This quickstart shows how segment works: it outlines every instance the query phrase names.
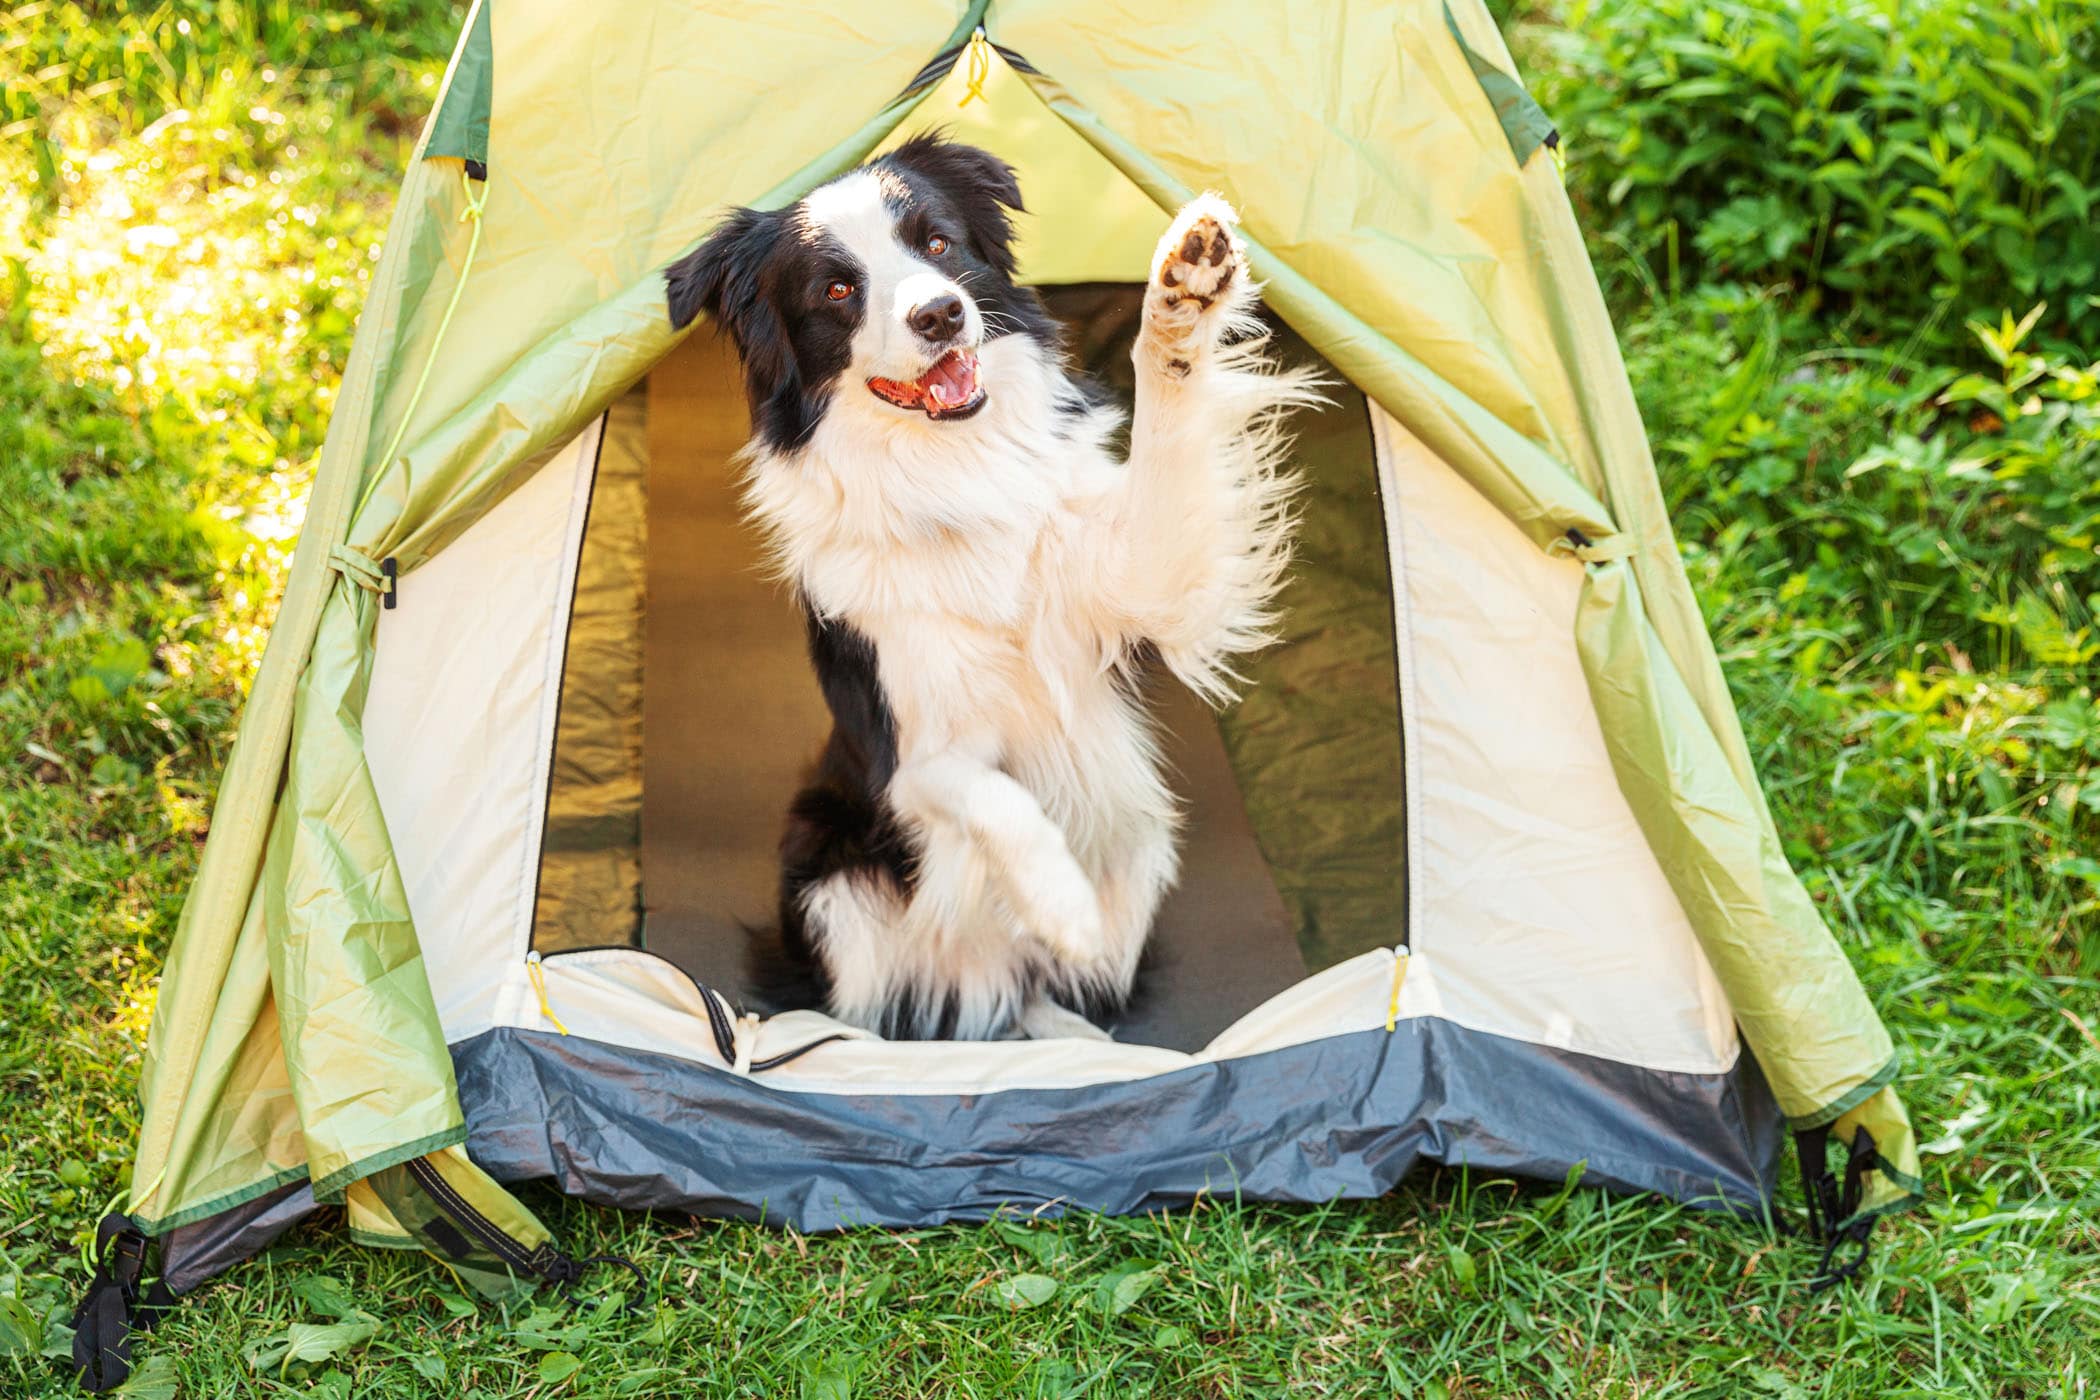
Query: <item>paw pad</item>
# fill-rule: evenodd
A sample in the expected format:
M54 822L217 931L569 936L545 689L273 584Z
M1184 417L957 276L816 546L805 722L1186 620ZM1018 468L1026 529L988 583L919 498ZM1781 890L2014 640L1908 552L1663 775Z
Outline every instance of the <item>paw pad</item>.
M1161 261L1158 280L1168 290L1162 301L1170 307L1188 299L1207 309L1230 284L1238 266L1238 256L1225 225L1209 215L1198 216L1183 234L1179 243Z

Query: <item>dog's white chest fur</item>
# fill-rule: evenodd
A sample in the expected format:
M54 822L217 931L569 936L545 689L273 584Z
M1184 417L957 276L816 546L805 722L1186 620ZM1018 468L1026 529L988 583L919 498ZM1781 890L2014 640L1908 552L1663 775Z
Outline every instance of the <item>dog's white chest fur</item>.
M1060 375L1035 342L1015 338L992 342L982 352L987 381L997 386L980 415L934 434L895 431L894 412L871 399L838 403L806 451L793 461L756 462L746 501L786 573L816 613L848 624L873 644L893 722L900 765L957 747L1013 777L1041 803L1096 879L1101 861L1086 857L1128 841L1131 823L1171 821L1172 799L1160 779L1143 711L1133 702L1122 669L1129 641L1122 618L1102 608L1087 534L1126 468L1104 446L1117 418L1108 411L1055 412Z
M1185 209L1161 243L1136 345L1137 389L1127 464L1109 450L1120 415L1087 405L1046 339L1022 332L982 338L980 309L959 281L960 312L924 291L868 298L943 333L955 325L977 359L959 383L982 386L982 406L923 413L874 392L894 379L885 337L862 325L843 373L817 389L823 412L801 437L761 433L746 453L746 504L779 569L811 611L819 675L838 722L819 776L798 800L785 851L783 922L822 966L831 1013L861 1026L912 1036L1101 1035L1085 1016L1110 1017L1128 998L1156 909L1175 878L1177 809L1129 668L1145 652L1214 703L1230 698L1232 658L1266 643L1290 539L1280 413L1316 396L1304 376L1278 372L1244 336L1258 327L1228 207L1209 197ZM887 186L856 176L803 212L850 248L881 237L888 226L868 205ZM887 249L858 257L869 285L886 290Z

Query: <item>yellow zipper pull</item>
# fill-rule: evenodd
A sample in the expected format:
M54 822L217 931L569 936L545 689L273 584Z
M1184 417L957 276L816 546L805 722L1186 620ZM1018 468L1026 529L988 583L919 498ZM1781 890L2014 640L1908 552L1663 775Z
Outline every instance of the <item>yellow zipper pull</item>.
M552 1009L546 992L541 953L536 950L528 952L526 960L529 978L537 996L539 1009L543 1017L563 1036L570 1035L569 1030Z
M984 29L981 24L976 29L968 43L966 77L968 91L958 104L958 108L967 106L972 99L985 99L983 85L990 75L991 63L991 48Z
M1402 990L1410 957L1408 945L1402 944L1395 949L1395 958L1385 1030L1389 1033L1395 1030L1399 1014Z

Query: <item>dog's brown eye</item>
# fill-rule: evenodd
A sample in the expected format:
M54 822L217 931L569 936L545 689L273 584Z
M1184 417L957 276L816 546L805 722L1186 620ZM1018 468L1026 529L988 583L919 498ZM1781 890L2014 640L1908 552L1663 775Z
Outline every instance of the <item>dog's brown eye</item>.
M851 283L841 280L835 280L830 283L826 289L826 296L833 301L842 301L849 297L854 289Z
M928 238L925 246L929 254L936 256L944 255L949 249L949 242L943 235L933 234Z

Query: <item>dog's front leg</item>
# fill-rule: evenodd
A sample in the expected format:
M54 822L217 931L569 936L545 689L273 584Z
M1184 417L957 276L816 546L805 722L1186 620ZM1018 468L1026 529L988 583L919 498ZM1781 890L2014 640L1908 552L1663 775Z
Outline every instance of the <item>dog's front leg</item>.
M1316 382L1306 373L1278 372L1259 349L1255 289L1233 230L1236 215L1222 199L1207 194L1183 209L1157 247L1134 353L1136 384L1129 467L1105 548L1114 564L1105 572L1134 633L1158 646L1163 658L1186 683L1215 703L1230 697L1232 657L1258 649L1271 639L1276 595L1289 554L1289 478L1278 470L1286 447L1278 422L1283 409L1318 399Z
M944 831L959 833L983 854L985 867L1025 932L1039 939L1069 965L1082 968L1098 961L1104 948L1103 916L1097 892L1069 848L1063 833L1024 786L993 766L956 750L943 750L902 764L888 788L893 809L933 839Z

